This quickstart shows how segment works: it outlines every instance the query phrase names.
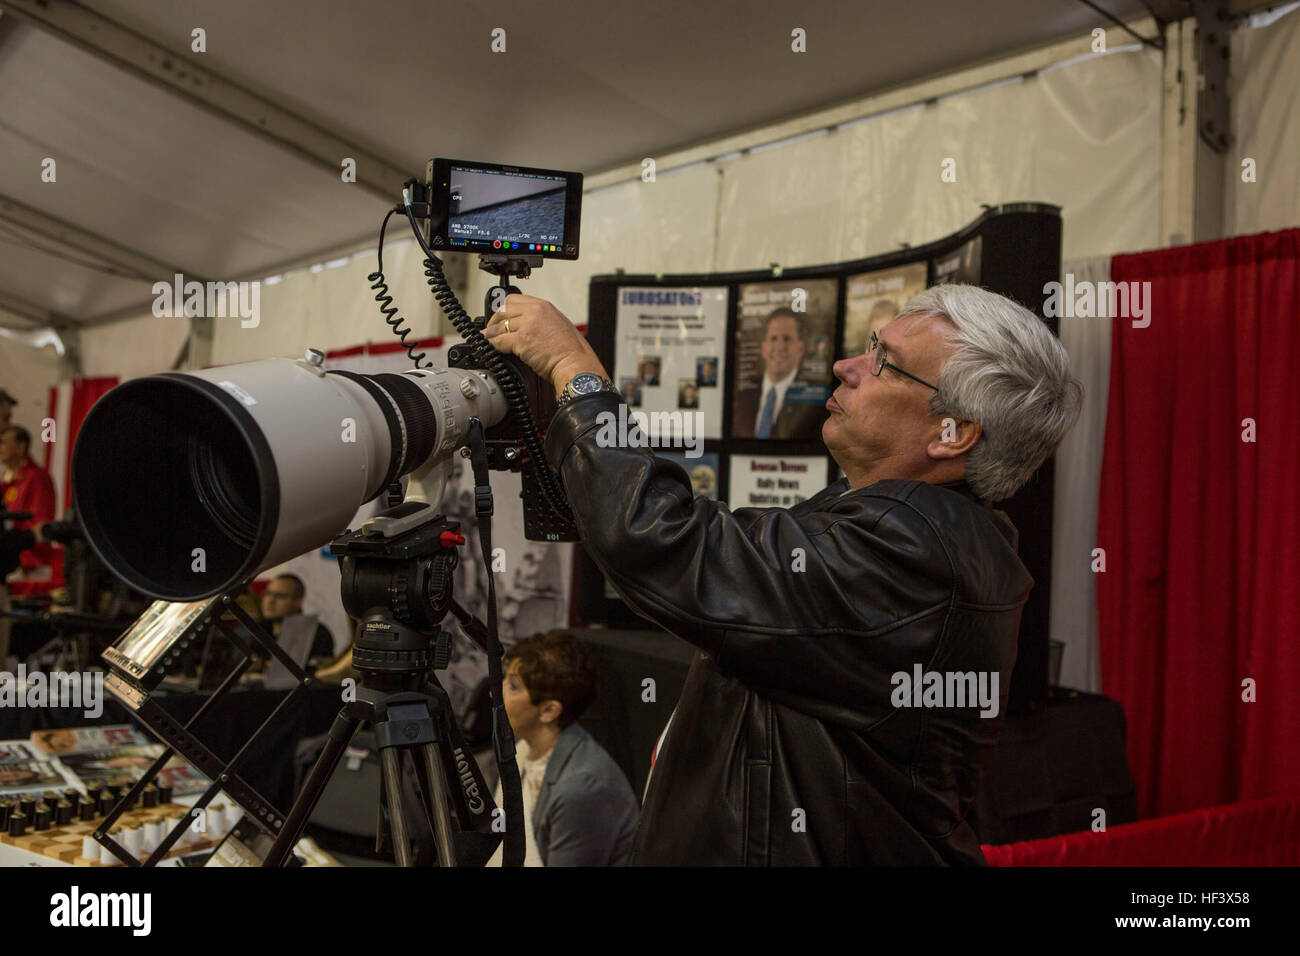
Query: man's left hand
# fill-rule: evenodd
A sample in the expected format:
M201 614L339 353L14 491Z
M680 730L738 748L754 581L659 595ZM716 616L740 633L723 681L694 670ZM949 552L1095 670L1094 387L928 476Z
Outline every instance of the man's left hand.
M542 378L550 381L558 394L572 377L582 372L592 372L606 378L608 374L585 338L569 320L547 300L520 294L507 295L501 309L492 316L483 333L499 351L517 356Z

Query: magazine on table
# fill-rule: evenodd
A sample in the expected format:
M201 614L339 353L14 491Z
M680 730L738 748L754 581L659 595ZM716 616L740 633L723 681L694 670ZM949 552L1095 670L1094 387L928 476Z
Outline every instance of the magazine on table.
M149 745L153 743L152 739L140 729L130 724L120 724L97 727L63 728L32 731L31 742L43 756L60 757L67 754L94 752L127 745Z
M85 785L118 777L125 777L137 781L162 752L163 748L159 743L108 748L97 750L64 754L59 758L63 765Z
M0 741L0 766L18 762L40 759L43 755L34 748L25 740L11 740L7 741Z
M0 765L0 796L7 798L30 793L38 795L47 790L58 790L68 786L69 782L61 771L57 761L39 760L8 761Z

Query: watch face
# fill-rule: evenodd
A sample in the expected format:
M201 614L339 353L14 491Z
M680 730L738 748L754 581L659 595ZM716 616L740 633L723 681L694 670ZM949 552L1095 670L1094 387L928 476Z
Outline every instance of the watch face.
M581 394L586 394L595 392L600 390L602 384L599 376L592 373L581 373L572 379L572 387L574 392Z

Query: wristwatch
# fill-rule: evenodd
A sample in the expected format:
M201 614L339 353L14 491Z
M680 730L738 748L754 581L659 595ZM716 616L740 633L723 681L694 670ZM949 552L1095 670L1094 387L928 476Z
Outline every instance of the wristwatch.
M562 407L578 397L605 391L619 393L612 381L594 373L584 372L576 375L568 382L557 398L557 408Z

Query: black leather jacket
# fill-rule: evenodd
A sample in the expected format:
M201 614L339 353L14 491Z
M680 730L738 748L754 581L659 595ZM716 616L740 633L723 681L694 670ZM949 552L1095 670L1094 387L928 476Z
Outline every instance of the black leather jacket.
M1016 555L1016 531L1004 514L980 504L963 484L943 486L892 479L850 492L844 479L792 509L737 509L694 495L685 470L642 449L599 446L600 412L617 414L618 396L603 393L577 399L557 412L546 437L546 455L562 477L588 552L635 610L699 649L651 775L631 864L674 865L984 864L980 845L966 818L995 745L1009 689L1021 609L1033 581ZM997 672L999 697L997 718L980 717L978 708L895 708L892 676L917 664L927 671Z

